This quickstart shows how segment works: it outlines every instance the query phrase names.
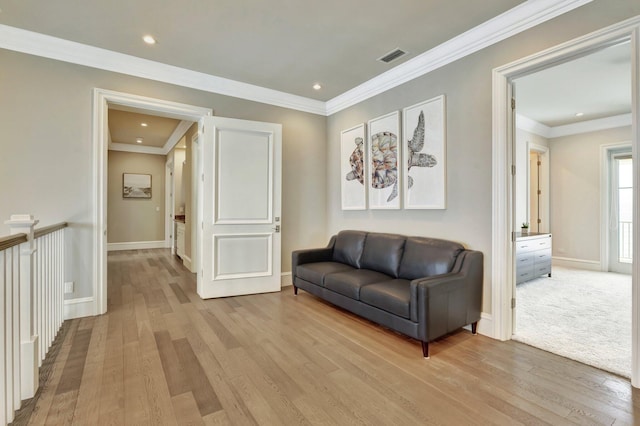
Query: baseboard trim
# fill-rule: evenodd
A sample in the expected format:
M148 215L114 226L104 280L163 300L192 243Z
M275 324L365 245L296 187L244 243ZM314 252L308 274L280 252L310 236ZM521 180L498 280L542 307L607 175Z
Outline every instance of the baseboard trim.
M482 312L480 321L479 321L476 329L477 333L489 337L494 338L493 335L494 330L493 329L493 322L492 315L487 313ZM471 331L471 325L468 325L462 328Z
M191 258L185 255L182 258L183 265L191 272L195 272L192 269L192 262Z
M292 273L290 272L284 272L282 273L281 274L281 287L285 287L292 286Z
M67 320L78 318L86 317L95 315L94 310L94 297L88 297L84 298L69 299L64 300L64 319Z
M552 262L553 266L557 266L573 268L594 271L601 271L601 263L598 261L585 260L581 259L558 257L552 257Z
M107 243L107 251L117 251L132 250L149 249L166 248L166 243L163 239L162 241L151 241L133 242L111 243Z

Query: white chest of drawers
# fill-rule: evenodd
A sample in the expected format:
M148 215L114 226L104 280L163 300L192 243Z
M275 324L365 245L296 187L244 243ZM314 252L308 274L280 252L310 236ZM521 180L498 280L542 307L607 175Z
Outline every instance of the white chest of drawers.
M552 235L547 233L531 233L533 234L518 235L516 239L516 284L518 284L545 275L551 276L552 248Z

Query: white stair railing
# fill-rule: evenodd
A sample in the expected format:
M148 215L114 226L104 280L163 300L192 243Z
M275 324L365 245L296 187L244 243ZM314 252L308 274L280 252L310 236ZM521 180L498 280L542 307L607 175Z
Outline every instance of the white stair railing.
M20 408L21 401L33 397L39 385L38 378L38 369L63 322L64 250L64 229L68 225L64 223L37 230L33 227L39 222L29 215L13 215L10 220L5 222L11 229L11 236L0 238L0 316L4 325L0 327L0 424L6 424L13 421L15 411Z

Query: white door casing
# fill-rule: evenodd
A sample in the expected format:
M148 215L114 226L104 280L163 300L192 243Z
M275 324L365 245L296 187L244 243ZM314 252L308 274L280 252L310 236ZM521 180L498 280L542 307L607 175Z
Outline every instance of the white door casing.
M479 330L484 330L493 337L502 340L510 340L512 333L512 312L511 303L513 280L513 255L510 248L513 244L511 236L514 224L511 219L512 203L509 178L511 167L509 154L512 142L508 132L513 123L509 113L511 100L511 81L520 77L557 63L566 61L594 50L627 40L631 41L632 89L632 139L633 157L637 158L638 148L640 141L640 78L640 17L635 17L576 39L494 69L492 77L493 95L492 107L493 129L492 162L492 263L492 316L482 316L491 320L491 324L486 326L479 324ZM640 387L640 292L638 288L638 280L640 276L640 265L636 255L640 241L640 234L633 233L633 250L634 256L632 280L632 361L631 382L634 387ZM634 224L640 223L640 210L638 206L640 178L640 170L634 166L634 197L633 220Z
M203 179L201 240L202 244L201 273L198 277L197 292L203 298L209 298L280 291L281 247L280 220L281 212L281 156L282 132L280 124L256 122L217 117L207 117L203 120L202 149L202 173Z
M93 161L94 175L94 194L93 207L95 224L93 233L94 237L94 248L93 252L94 268L93 293L93 315L99 315L107 312L107 247L106 243L107 181L108 118L108 111L109 105L116 105L135 108L141 110L147 111L152 114L176 119L196 122L212 114L211 109L109 90L95 88L93 95L94 99L93 118L93 135L94 157Z

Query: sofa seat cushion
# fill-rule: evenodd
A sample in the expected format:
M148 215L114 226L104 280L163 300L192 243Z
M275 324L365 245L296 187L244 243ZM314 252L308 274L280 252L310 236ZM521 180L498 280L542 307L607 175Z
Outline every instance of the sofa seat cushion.
M324 282L326 288L353 299L356 300L360 300L360 289L364 286L373 283L390 280L392 278L379 272L363 269L356 269L351 271L333 273L326 276Z
M352 271L354 268L345 264L337 262L317 262L315 263L311 263L298 265L296 269L296 276L307 281L317 285L324 286L324 283L326 275L338 272Z
M367 285L360 290L360 300L367 304L410 320L410 281L403 279L395 279Z

